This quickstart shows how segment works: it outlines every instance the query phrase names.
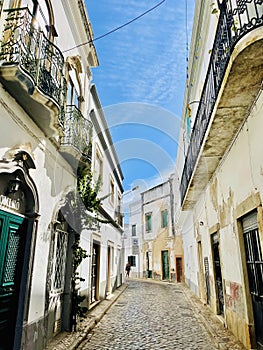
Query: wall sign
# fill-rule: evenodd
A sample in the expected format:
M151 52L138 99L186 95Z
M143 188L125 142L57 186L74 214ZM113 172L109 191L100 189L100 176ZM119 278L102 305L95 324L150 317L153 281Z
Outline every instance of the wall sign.
M18 200L12 199L4 195L0 195L0 207L4 207L10 209L18 211L20 210L20 201Z

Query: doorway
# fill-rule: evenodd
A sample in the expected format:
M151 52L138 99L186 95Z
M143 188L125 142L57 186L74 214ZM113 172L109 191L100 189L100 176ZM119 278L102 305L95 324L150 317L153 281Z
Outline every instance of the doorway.
M222 277L221 266L220 257L219 246L218 233L216 233L211 236L212 240L212 250L214 263L215 285L216 292L217 306L217 314L222 315L224 314L224 299L223 288Z
M0 210L0 350L8 350L13 348L13 343L15 336L15 330L17 315L18 303L21 279L22 269L24 258L26 235L26 220L24 217L8 213Z
M70 294L70 286L65 284L67 280L67 284L70 284L70 280L66 278L67 273L67 259L72 258L69 253L71 250L69 243L70 236L69 231L70 231L67 223L60 210L57 217L57 222L54 228L54 231L52 243L52 263L51 284L51 288L49 292L49 305L52 305L52 310L49 310L49 328L52 328L47 336L52 337L66 328L63 322L63 318L65 319L67 314L71 312L65 307L64 303L66 295L66 289Z
M111 256L112 251L111 246L108 246L108 252L107 257L108 255L107 268L107 282L106 295L109 295L111 292L111 272L112 274L111 268L111 264L112 254Z
M148 278L152 278L152 268L151 270L152 262L152 253L151 251L147 251L146 254L146 277Z
M91 275L91 280L90 299L90 303L93 303L98 300L98 288L99 268L99 245L95 243L93 243L92 256Z
M19 149L13 149L10 155L7 151L5 161L0 160L0 350L20 349L23 329L25 329L28 315L28 309L30 294L30 285L34 254L35 236L37 227L36 223L38 216L39 207L38 196L36 187L29 174L29 169L35 169L35 165L30 154ZM5 172L8 167L8 173Z
M176 257L176 278L177 282L182 282L182 258L180 257Z
M263 258L261 245L259 232L257 222L257 213L256 211L251 214L247 215L242 221L243 227L243 235L245 250L247 271L251 298L253 309L254 320L257 348L259 350L263 350L263 327L262 329L263 321Z
M208 257L204 257L205 276L206 293L206 301L209 306L211 302L210 299L211 292L210 291L210 285L209 268L209 262Z
M169 280L170 276L169 258L168 251L169 250L164 250L166 251L162 251L162 279L165 280Z

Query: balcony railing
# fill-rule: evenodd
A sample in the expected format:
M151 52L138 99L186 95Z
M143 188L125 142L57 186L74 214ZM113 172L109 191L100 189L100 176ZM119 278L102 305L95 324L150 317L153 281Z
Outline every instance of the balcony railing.
M186 157L180 185L181 199L183 203L197 160L204 138L208 125L210 121L215 104L225 73L229 59L237 42L248 33L263 25L263 4L262 0L245 0L241 1L235 0L220 0L219 5L220 13L213 47L208 67L206 78L203 89L195 121L191 135L190 142Z
M7 16L1 46L0 56L1 66L1 79L3 83L9 86L10 94L14 94L16 99L23 102L18 93L19 89L14 88L14 81L17 88L17 82L19 79L21 84L27 89L27 94L32 95L37 90L49 100L56 104L59 110L64 96L64 78L63 74L64 70L64 59L62 53L53 43L48 40L44 34L36 24L34 18L27 8L19 8L7 10ZM9 75L13 68L14 78ZM27 110L27 101L23 107ZM12 86L8 85L11 81L13 82Z
M74 105L67 105L65 112L62 116L61 120L63 136L61 137L60 144L60 151L68 155L68 157L72 156L72 160L75 159L82 159L86 161L90 161L90 148L92 129L92 123L86 120L83 116L80 110Z

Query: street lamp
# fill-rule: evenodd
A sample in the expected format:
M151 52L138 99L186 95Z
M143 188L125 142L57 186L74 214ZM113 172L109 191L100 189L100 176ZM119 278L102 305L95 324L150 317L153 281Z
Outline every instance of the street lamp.
M122 197L123 197L128 194L140 188L138 187L140 186L136 186L134 187L130 190L127 191L123 193Z

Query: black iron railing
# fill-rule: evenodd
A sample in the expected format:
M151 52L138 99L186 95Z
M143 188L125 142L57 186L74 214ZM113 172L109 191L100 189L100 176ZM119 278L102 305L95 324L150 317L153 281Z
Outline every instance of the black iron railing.
M27 8L20 8L7 10L8 12L4 29L3 38L1 44L0 58L2 67L9 65L13 66L17 65L22 70L29 76L33 84L33 88L37 88L51 99L60 107L63 102L64 78L63 74L64 70L64 59L62 53L53 43L49 41L41 30L37 26L33 17ZM33 91L29 91L31 94Z
M189 145L186 157L180 185L181 201L183 203L186 193L203 141L213 110L225 72L231 54L237 42L247 33L263 25L263 0L223 0L218 1L220 10L218 24L216 32L215 39L209 63L206 78L203 89L194 125L192 131Z
M83 116L80 110L74 105L67 105L65 111L61 120L62 127L62 131L63 135L60 142L61 146L73 147L81 156L86 157L89 155L91 137L92 129L92 123L86 120Z

